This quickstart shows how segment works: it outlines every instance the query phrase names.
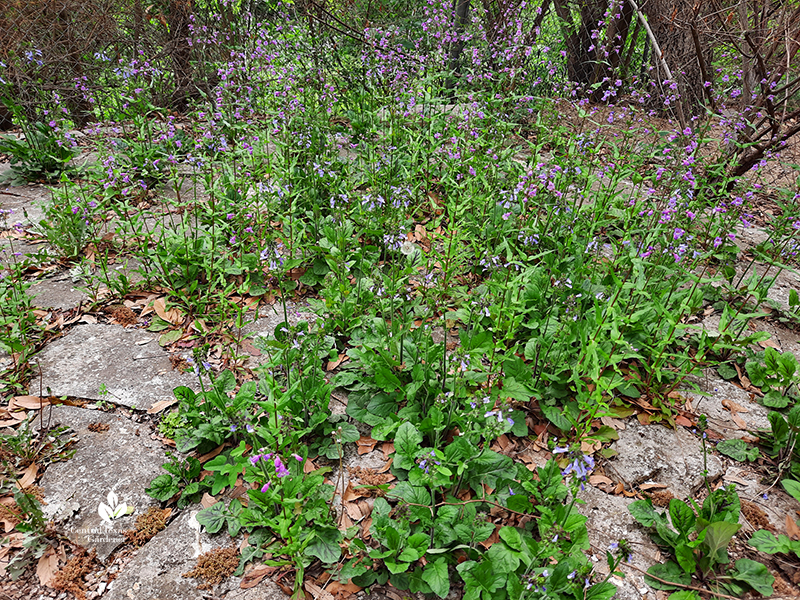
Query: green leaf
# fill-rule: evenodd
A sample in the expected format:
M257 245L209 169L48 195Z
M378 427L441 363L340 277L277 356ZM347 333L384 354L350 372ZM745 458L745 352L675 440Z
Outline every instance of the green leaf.
M633 517L642 525L645 527L653 527L656 522L662 519L661 515L653 508L652 503L649 499L644 500L639 500L635 501L628 506L628 510Z
M759 453L757 448L751 446L741 439L732 439L730 440L724 440L717 445L717 449L720 453L741 462L750 461L755 461L758 457Z
M522 550L522 538L517 528L508 526L503 526L499 531L499 537L511 548L518 551Z
M738 374L736 370L733 366L728 363L722 363L718 366L717 371L720 377L726 380L730 380L736 378Z
M619 439L619 435L617 431L611 427L604 425L599 428L596 432L592 433L589 437L604 443L607 442L614 441Z
M198 512L196 518L198 522L204 527L209 534L214 534L220 531L226 523L225 510L225 506L223 502L218 502L213 505Z
M341 423L337 425L337 436L341 443L357 442L360 439L361 435L358 429L352 423Z
M422 434L418 431L414 425L407 421L401 424L396 433L394 443L396 453L404 456L413 460L419 451L423 440Z
M774 576L769 571L765 565L749 559L740 559L735 562L736 571L732 572L731 575L734 579L745 583L765 597L770 597L773 593Z
M539 406L542 412L547 419L562 431L569 431L572 427L572 423L563 414L561 408L553 406L550 406L540 401Z
M665 562L667 563L654 565L648 569L647 573L653 576L666 581L685 586L691 584L691 575L687 574L679 565L671 561ZM645 582L655 589L662 590L674 590L676 586L664 583L646 575Z
M491 560L494 572L501 573L511 573L515 571L519 565L520 561L516 553L510 549L502 542L498 542L491 545L485 557Z
M732 538L742 526L737 523L732 523L724 521L718 521L709 525L705 531L705 537L703 543L708 549L708 553L712 559L718 562L724 562L721 551L725 551Z
M747 543L761 552L769 554L784 553L789 554L792 548L791 540L788 536L781 534L777 538L769 532L763 529L755 532Z
M669 504L669 512L673 527L674 527L686 537L695 525L696 517L693 510L685 503L677 499L673 498Z
M424 569L424 578L434 593L441 598L445 598L449 594L450 588L450 583L447 564L445 558L441 557L434 562L429 562Z
M615 585L610 582L602 582L594 585L586 591L585 600L610 600L617 594L617 589Z
M784 488L796 501L800 502L800 482L795 480L787 479L783 479L782 484Z
M163 334L159 338L159 345L163 347L168 345L177 341L182 337L184 332L180 329L176 329Z
M785 408L790 403L790 398L781 394L778 390L773 390L766 393L764 397L760 401L764 406L772 408Z
M151 481L150 486L145 491L148 495L159 501L163 502L171 498L180 491L180 489L173 479L171 475L167 474L161 474Z
M406 542L406 546L401 553L398 559L402 561L411 562L416 561L426 553L430 540L430 535L423 533L416 533L418 534L411 535Z
M324 564L331 564L337 562L341 555L341 549L339 545L341 534L337 529L330 528L318 529L313 532L314 539L306 548L304 552L307 556L313 556L317 558Z
M668 597L668 600L700 600L700 595L696 591L692 590L681 590L673 593Z
M696 561L694 555L694 549L685 544L679 544L675 550L675 556L679 565L683 568L684 572L690 575L696 571L697 567Z

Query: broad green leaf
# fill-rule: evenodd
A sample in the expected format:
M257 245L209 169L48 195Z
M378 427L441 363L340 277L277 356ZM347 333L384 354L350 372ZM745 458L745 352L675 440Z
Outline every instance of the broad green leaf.
M705 531L704 545L708 548L708 553L712 558L718 562L724 562L718 557L722 556L721 551L725 551L732 538L740 529L741 525L737 523L732 523L725 521L718 521L709 525Z
M735 562L735 570L729 574L738 581L744 582L765 597L770 597L773 593L774 576L769 571L765 565L749 559L740 559Z
M313 533L314 537L313 541L307 546L304 552L307 556L313 556L317 558L324 564L331 564L337 562L341 555L341 549L339 545L341 534L337 529L330 528L318 529Z
M417 560L426 553L430 540L430 535L423 533L416 533L418 534L411 535L406 542L406 546L403 550L398 558L401 561L412 562Z
M522 549L522 538L517 528L508 526L504 526L499 531L499 537L511 548L518 551Z
M516 552L510 549L503 542L498 542L490 546L485 558L491 560L493 570L498 573L510 573L515 572L520 562Z
M450 588L450 583L447 564L445 559L442 557L433 562L429 562L426 566L424 572L424 577L433 592L441 598L445 598L449 594Z
M336 433L341 443L346 443L355 442L360 439L361 435L357 428L352 423L341 423L337 425Z
M654 509L650 500L646 499L647 500L639 500L635 501L628 506L628 510L633 517L642 525L645 527L652 527L656 522L661 520L661 515Z
M730 440L724 440L717 445L717 450L722 454L741 462L749 461L753 461L757 459L759 454L758 449L748 444L743 439L732 439Z
M694 555L694 549L685 544L679 544L675 550L675 556L678 563L685 572L690 575L694 574L697 568L696 561Z
M585 600L610 600L617 594L617 589L615 585L610 582L602 582L594 585L586 591Z
M789 405L791 399L787 396L783 395L777 390L771 390L765 394L763 398L759 401L765 406L771 408L784 408Z
M765 530L758 530L752 536L748 542L751 546L762 552L769 554L784 553L788 554L792 551L792 545L791 540L788 536L781 534L777 537L771 533Z
M151 481L150 486L145 491L147 494L155 499L163 502L171 498L181 490L169 474L161 474Z
M668 600L700 600L700 595L696 591L690 590L681 590L672 593L668 598Z
M673 526L686 537L695 525L696 517L693 510L687 504L680 500L673 498L669 504L669 513Z
M667 563L654 565L648 569L647 573L653 576L666 581L685 586L691 584L691 576L685 572L679 565L671 561L665 562ZM645 575L645 582L655 589L664 590L674 590L676 586L654 579Z
M787 479L783 479L782 484L785 489L796 501L800 502L800 482L795 480Z
M411 422L406 421L401 424L396 433L394 443L396 453L404 456L413 460L419 452L423 438L421 434Z
M206 531L211 534L214 534L220 531L226 523L225 510L225 505L221 501L213 505L198 512L196 518L198 523L205 527Z

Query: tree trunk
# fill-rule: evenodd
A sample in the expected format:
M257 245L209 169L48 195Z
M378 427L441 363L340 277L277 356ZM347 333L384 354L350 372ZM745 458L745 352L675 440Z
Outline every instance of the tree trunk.
M185 111L188 105L188 98L196 94L192 75L191 60L192 50L189 39L191 35L190 27L192 11L191 0L170 0L168 9L167 20L169 29L168 40L175 78L175 88L171 100L171 104L174 109L181 111Z
M696 22L697 16L691 0L650 0L643 8L653 33L660 46L664 61L669 67L675 80L664 84L668 77L662 68L659 57L653 56L653 76L662 90L663 97L669 99L669 105L680 102L687 117L701 114L703 110L704 84L698 54L692 34L692 24ZM711 64L711 58L707 43L700 37L701 53L706 64Z
M454 90L461 71L461 57L464 47L463 33L469 21L469 16L470 0L454 0L453 19L453 23L456 40L450 44L448 60L450 75L447 80L445 85L448 92L448 96L452 99L455 95Z

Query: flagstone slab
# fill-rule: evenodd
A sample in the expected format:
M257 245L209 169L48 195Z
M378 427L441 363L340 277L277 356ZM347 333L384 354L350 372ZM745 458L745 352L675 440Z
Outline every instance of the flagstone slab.
M137 554L126 566L119 577L113 581L103 596L104 600L202 600L210 598L225 598L229 600L284 600L288 597L269 579L265 578L255 587L246 590L240 589L241 577L232 577L215 586L213 590L201 590L197 588L201 581L182 576L194 568L198 556L213 549L239 544L241 540L234 541L226 534L210 536L202 530L195 517L198 510L185 511L140 549Z
M61 272L45 279L35 282L25 292L32 297L32 305L38 308L68 310L88 301L89 297L87 293L80 289L80 284L73 281L69 272Z
M173 370L168 353L159 346L157 335L141 329L131 329L109 324L89 324L76 326L63 337L48 344L37 357L41 372L41 386L57 396L67 396L106 401L131 408L146 410L157 402L174 399L173 389L184 385L199 390L194 375ZM38 375L32 378L31 391L38 393L40 382ZM100 394L101 386L105 386L108 394Z
M160 442L151 439L148 429L119 414L62 405L46 409L41 422L46 426L67 425L77 434L76 452L71 459L49 465L39 484L44 488L45 513L70 540L89 549L95 549L100 560L105 561L125 540L122 532L133 527L136 517L158 502L148 496L144 491L155 477L164 472L160 466L167 460ZM110 506L109 495L112 491L116 496L116 503L132 507L133 513L106 523L97 511L102 503ZM39 428L40 422L37 418L35 425Z
M704 464L701 442L698 438L681 427L673 430L657 425L642 426L638 421L629 420L626 429L618 432L620 437L612 446L619 454L605 465L606 472L613 480L623 482L627 490L646 482L663 483L676 497L683 498L689 496L703 485L703 474L704 468L708 470L708 478L712 481L718 479L723 473L723 463L709 448L706 464Z

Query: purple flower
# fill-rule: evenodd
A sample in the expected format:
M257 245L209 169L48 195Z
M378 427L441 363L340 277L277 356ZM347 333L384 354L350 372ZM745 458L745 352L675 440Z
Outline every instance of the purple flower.
M266 493L270 487L270 482L268 481L262 486L260 491L263 493Z
M280 457L276 456L274 460L274 464L277 477L284 477L290 474L288 470L283 463Z

